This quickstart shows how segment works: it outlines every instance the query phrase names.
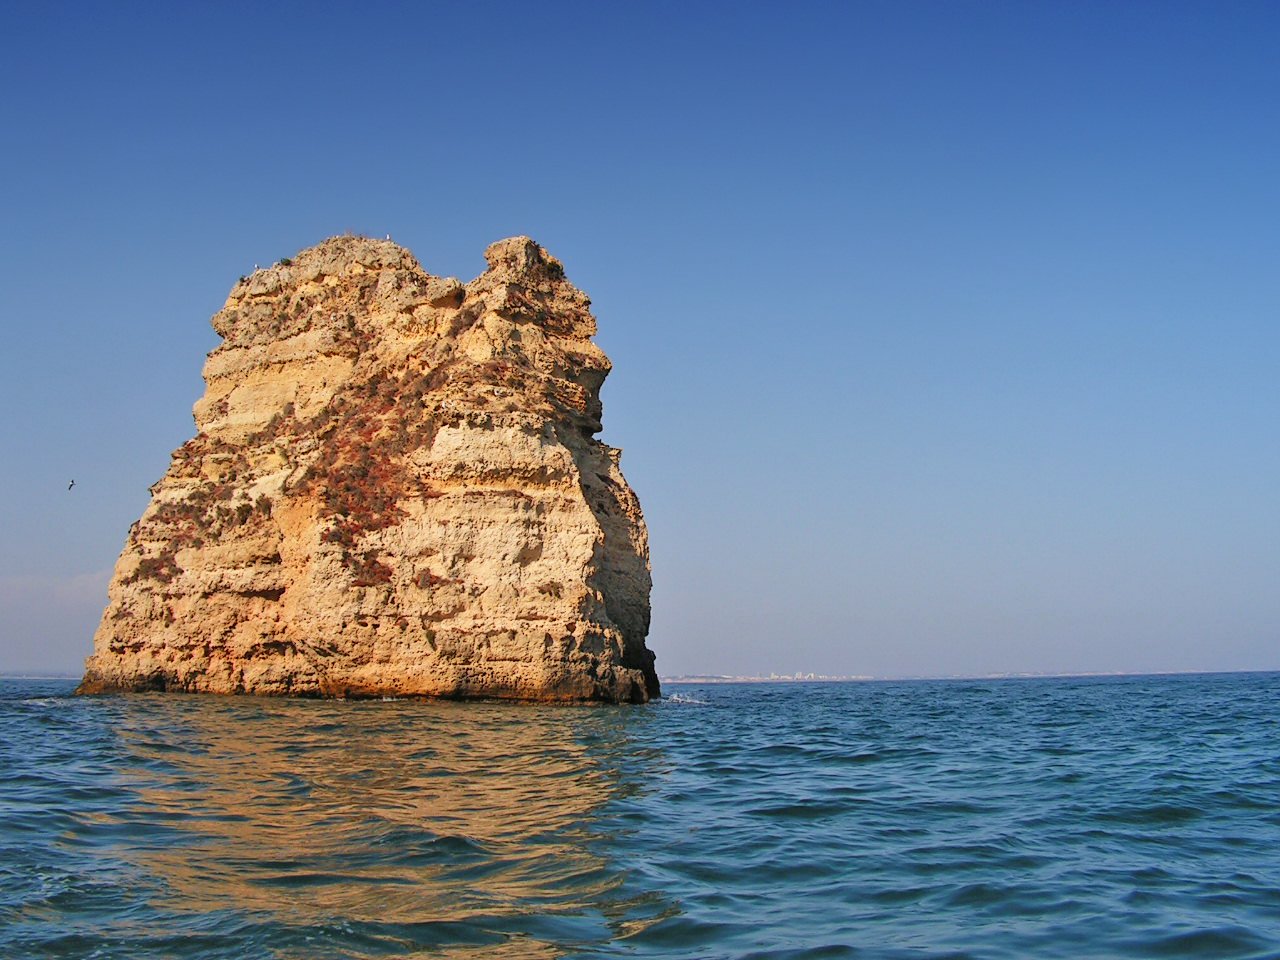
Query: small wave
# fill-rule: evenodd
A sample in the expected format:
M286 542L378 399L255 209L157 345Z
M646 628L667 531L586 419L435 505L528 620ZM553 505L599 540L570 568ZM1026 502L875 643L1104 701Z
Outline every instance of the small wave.
M1257 935L1252 931L1239 926L1221 926L1213 928L1183 932L1156 940L1138 944L1149 956L1199 957L1214 958L1230 956L1240 956L1267 948L1273 945Z
M837 816L849 812L848 804L810 801L808 802L796 802L749 808L747 813L768 818L810 820Z
M694 697L681 694L673 694L663 698L666 702L679 704L698 705L705 705L709 702Z
M742 960L841 960L863 956L862 950L846 944L829 944L813 947L758 951L743 955Z
M1165 825L1182 824L1198 819L1203 815L1202 811L1191 806L1183 804L1162 803L1151 805L1131 805L1117 806L1102 812L1097 816L1099 820L1118 823L1142 825Z

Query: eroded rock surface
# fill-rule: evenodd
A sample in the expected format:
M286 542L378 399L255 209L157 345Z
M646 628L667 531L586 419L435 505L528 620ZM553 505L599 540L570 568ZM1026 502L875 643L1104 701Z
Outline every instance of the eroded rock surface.
M407 695L641 702L659 694L652 654L646 649L650 585L646 529L637 499L619 471L619 452L593 438L601 428L600 388L611 364L591 339L596 329L587 298L565 279L563 266L527 237L504 240L487 249L488 271L468 284L427 274L409 252L393 243L349 236L334 238L241 281L211 322L223 340L205 364L206 395L194 406L198 435L178 449L141 519L130 529L80 691L167 690L337 696Z

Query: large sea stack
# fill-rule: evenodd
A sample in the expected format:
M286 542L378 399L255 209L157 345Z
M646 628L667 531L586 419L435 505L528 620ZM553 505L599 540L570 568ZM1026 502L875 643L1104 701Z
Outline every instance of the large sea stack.
M619 471L619 452L593 437L602 429L599 391L611 364L591 339L597 327L586 296L567 281L562 264L525 236L495 243L485 253L489 269L471 283L429 275L408 251L393 243L349 236L333 238L240 281L211 323L223 340L204 365L206 392L194 407L197 435L178 449L119 557L80 693L151 690L349 697L386 695L641 702L659 694L653 654L646 649L651 584L646 530L637 499Z

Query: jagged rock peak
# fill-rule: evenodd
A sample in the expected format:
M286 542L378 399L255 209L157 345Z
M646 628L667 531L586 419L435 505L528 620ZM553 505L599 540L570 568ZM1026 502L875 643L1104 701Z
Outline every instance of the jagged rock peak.
M659 693L647 637L650 587L647 536L639 504L619 470L620 453L593 438L601 428L600 390L610 363L591 339L596 329L588 298L568 281L562 264L527 236L498 241L484 252L490 268L469 283L428 274L407 250L389 241L337 236L239 280L211 323L224 340L206 359L206 392L194 407L197 435L177 450L120 555L81 691L150 689L342 696L408 695L566 700L642 701Z

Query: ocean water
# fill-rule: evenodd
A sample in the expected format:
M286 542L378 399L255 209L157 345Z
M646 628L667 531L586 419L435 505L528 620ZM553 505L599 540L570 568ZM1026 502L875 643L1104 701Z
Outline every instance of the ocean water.
M0 681L0 957L9 958L633 958L1280 958L1280 674L1130 678L771 685L668 685L664 702L621 708L411 702L316 702L160 695L73 699L68 681Z

